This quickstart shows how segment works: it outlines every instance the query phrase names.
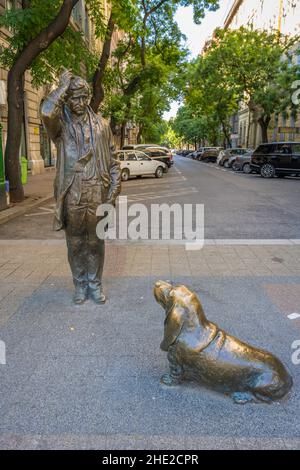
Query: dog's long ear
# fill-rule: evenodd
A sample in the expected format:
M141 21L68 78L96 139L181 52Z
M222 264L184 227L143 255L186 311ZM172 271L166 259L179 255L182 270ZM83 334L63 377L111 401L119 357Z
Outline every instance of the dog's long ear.
M184 308L178 306L174 306L167 316L165 321L164 332L164 338L160 346L162 350L168 352L169 348L175 341L179 335L182 329L184 321L185 312Z
M195 310L201 325L203 326L208 323L204 312L203 307L201 302L196 294L193 294L191 301L192 301L192 304Z

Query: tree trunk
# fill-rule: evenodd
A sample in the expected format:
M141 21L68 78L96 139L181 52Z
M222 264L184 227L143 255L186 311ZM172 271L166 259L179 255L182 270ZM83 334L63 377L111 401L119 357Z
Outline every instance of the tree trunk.
M268 143L268 128L272 117L268 116L264 118L262 117L258 119L258 122L261 128L262 136L262 142L264 143Z
M93 80L93 95L90 104L94 112L97 113L100 105L104 98L104 90L103 83L104 75L106 68L110 55L111 46L112 38L113 33L115 24L112 17L112 11L107 25L107 27L105 39L99 63L94 75Z
M9 71L7 83L8 91L7 99L8 101L8 123L6 147L5 160L6 179L9 181L10 189L10 198L11 202L20 202L24 200L24 190L21 181L21 170L19 158L19 151L21 139L23 115L23 102L24 92L23 77L19 78L14 72L14 68Z
M126 126L129 119L130 112L131 108L131 102L130 99L127 103L124 117L123 121L121 125L121 149L125 144L125 140Z
M141 40L141 64L144 69L146 65L146 42L145 37L146 31L145 33L146 27L146 22L145 22Z
M232 148L232 145L229 133L228 132L225 124L222 120L222 128L223 134L225 138L225 142L226 142L229 148Z
M121 125L121 129L120 144L121 150L125 144L125 137L127 121L125 120L124 120Z
M21 139L23 111L23 99L24 89L23 82L25 72L40 53L47 49L57 38L63 34L69 23L70 16L73 8L79 0L64 0L63 4L58 14L52 22L24 47L22 51L18 56L8 74L8 121L7 140L5 152L5 161L6 177L9 181L10 185L10 200L13 202L21 202L24 198L24 192L21 180L21 175L19 159L19 151ZM23 2L22 7L28 6L29 2Z
M112 114L110 121L110 127L113 134L115 136L117 132L117 123L115 118Z
M140 124L137 136L137 144L141 144L142 142L142 138L143 126L141 125Z

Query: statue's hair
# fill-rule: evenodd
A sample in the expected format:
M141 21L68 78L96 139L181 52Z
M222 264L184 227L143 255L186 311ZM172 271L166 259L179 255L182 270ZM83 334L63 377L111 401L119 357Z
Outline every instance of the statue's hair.
M84 90L88 92L89 95L90 93L90 89L89 85L86 80L78 76L74 76L71 80L70 85L68 89L68 96L72 96L73 92L79 90Z

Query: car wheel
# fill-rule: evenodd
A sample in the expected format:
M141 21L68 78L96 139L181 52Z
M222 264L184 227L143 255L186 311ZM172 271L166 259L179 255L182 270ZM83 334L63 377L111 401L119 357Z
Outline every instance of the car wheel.
M127 169L123 169L121 173L121 177L122 181L127 181L129 178L129 170Z
M224 163L224 167L228 169L229 167L229 160L226 160Z
M156 170L155 175L156 178L161 178L163 175L164 170L163 169L160 165Z
M264 178L269 179L274 177L276 172L275 169L275 168L272 164L268 163L265 163L261 168L261 176Z
M245 163L243 166L243 172L246 174L251 174L252 172L252 171L251 167L249 163Z

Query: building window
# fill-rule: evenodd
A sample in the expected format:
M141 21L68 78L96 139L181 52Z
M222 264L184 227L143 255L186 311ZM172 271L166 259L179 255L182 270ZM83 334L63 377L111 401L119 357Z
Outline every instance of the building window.
M82 27L82 4L80 0L74 7L72 11L72 15L73 19L80 28Z
M5 5L5 6L7 10L11 10L15 8L16 6L16 1L14 0L6 0Z
M16 0L6 0L5 4L6 10L12 10L16 8ZM8 31L10 31L12 33L14 31L12 27L8 27Z
M286 127L287 121L287 116L286 114L282 114L282 127Z

